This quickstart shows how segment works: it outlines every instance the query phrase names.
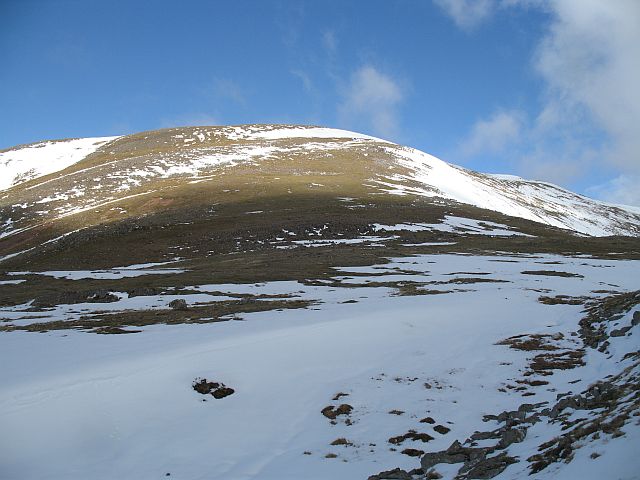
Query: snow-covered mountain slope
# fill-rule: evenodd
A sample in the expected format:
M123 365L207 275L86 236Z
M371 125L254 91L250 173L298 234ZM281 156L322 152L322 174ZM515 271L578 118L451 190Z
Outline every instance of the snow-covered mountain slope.
M497 211L507 215L531 220L593 236L622 235L640 235L640 219L634 209L609 205L569 191L558 186L544 182L528 181L518 177L482 174L449 164L437 158L414 149L403 147L387 147L388 151L410 173L394 175L391 182L378 180L379 183L388 187L391 193L412 193L429 196L441 196L478 207ZM415 186L405 186L411 182L415 182Z
M254 125L250 126L184 128L149 132L117 138L90 139L48 143L6 151L0 155L9 170L4 187L15 183L16 174L29 174L29 178L66 168L41 182L36 179L8 190L1 197L4 228L0 234L5 236L76 214L105 207L120 208L120 218L126 218L128 211L124 203L135 197L157 195L198 184L205 184L210 191L238 191L245 195L268 194L269 189L292 192L295 184L305 181L307 193L350 198L354 193L379 196L383 194L453 201L593 236L622 235L640 236L640 215L632 209L602 203L547 183L528 181L516 177L481 174L449 164L425 153L368 136L342 130L315 127ZM249 181L230 181L235 176Z
M26 181L61 170L82 160L102 146L118 137L109 137L87 138L41 142L22 146L11 149L0 151L0 191Z

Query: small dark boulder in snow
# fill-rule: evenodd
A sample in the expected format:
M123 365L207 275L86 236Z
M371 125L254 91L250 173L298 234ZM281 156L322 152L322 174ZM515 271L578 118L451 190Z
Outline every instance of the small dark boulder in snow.
M196 379L193 384L192 387L196 392L205 395L212 395L214 398L219 399L223 398L235 393L235 390L229 387L222 383L216 382L210 382L205 379Z
M402 449L401 453L409 456L415 457L423 455L425 452L422 450L411 448L407 448L403 450Z
M336 419L337 416L342 415L349 415L353 409L352 405L346 404L342 404L337 407L332 406L328 406L322 409L321 412L324 416L332 420Z
M443 435L448 433L450 430L449 428L442 425L435 425L437 426L433 427L434 431Z
M221 386L212 392L212 396L217 399L220 399L228 396L236 392L235 391L235 390L229 387L227 387L223 384L221 384Z
M188 310L187 302L183 299L174 299L176 300L172 300L169 304L169 307L175 310L178 310L183 311Z

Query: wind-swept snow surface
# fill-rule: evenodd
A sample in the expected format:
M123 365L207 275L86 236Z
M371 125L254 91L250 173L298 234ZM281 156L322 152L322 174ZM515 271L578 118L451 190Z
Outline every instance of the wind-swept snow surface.
M305 285L294 281L262 284L195 286L198 292L185 295L191 303L210 293L296 294L321 301L312 309L243 314L243 321L172 326L154 325L132 335L98 335L72 330L45 333L13 332L0 334L0 477L11 479L111 479L115 478L244 479L358 479L393 467L416 468L420 461L399 452L407 448L438 452L476 432L496 428L496 422L483 422L483 416L516 409L523 403L555 402L559 394L582 391L594 382L634 365L627 353L639 349L637 332L611 338L610 354L588 348L582 367L554 370L551 376L521 377L536 352L514 350L497 342L517 335L539 335L553 339L553 352L581 348L581 341L575 335L583 306L566 303L552 305L539 302L540 291L576 298L612 288L622 291L640 288L637 278L638 261L617 261L555 256L498 256L428 255L393 259L385 265L339 268L334 280L344 286ZM634 452L640 439L640 430L633 419L623 426L621 435L602 434L577 447L573 461L553 463L534 478L569 479L638 478L640 459ZM561 434L560 424L539 423L530 429L525 439L508 450L520 459L495 478L502 479L528 478L529 457L538 453L538 446ZM194 392L190 385L198 377L222 382L236 390L233 395L219 400ZM388 287L369 287L368 283L400 280L429 282L430 294L403 296ZM320 413L324 406L350 404L353 412L333 422ZM412 430L432 436L430 441L408 440L398 445L389 440ZM615 328L630 325L637 306L618 318ZM437 465L446 478L452 478L460 465ZM577 410L577 415L589 417L593 412ZM542 383L517 383L522 378ZM332 445L337 439L346 439L346 444Z
M82 160L105 144L120 137L101 137L54 141L46 141L8 150L0 153L0 191L28 180L64 169Z

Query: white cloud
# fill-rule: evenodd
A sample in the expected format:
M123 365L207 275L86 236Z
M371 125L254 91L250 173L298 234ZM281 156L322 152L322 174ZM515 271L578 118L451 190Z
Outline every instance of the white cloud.
M587 190L589 194L611 203L640 206L640 175L621 175L603 184L592 187Z
M470 30L476 27L491 16L496 6L495 0L434 0L434 3L453 19L457 26L466 30Z
M229 99L241 105L246 105L246 97L242 88L235 82L229 79L215 79L213 89L214 95L220 98L224 98Z
M291 74L300 79L302 83L304 90L308 93L314 93L315 91L314 85L312 80L308 73L302 70L296 70L291 70Z
M514 145L514 157L519 156L520 169L554 181L562 178L564 184L607 170L613 180L604 186L594 187L591 192L604 198L640 204L638 196L631 193L640 173L640 75L640 0L475 0L433 0L451 16L460 27L469 30L488 18L499 8L521 7L542 9L549 14L550 21L545 33L539 42L533 64L545 84L540 109L532 123L521 128L520 141ZM472 151L491 146L492 132L509 131L508 122L501 129L490 119L478 124L462 144ZM636 180L626 182L627 177Z
M343 101L339 108L343 122L348 124L366 123L376 134L387 137L393 137L398 131L397 107L405 97L397 80L369 65L365 65L354 72L347 87L343 93Z
M331 55L336 51L338 44L338 40L336 36L334 31L328 30L322 33L322 42L327 52Z
M607 134L610 144L603 153L606 161L621 169L640 173L640 136L638 130L640 123L640 22L640 2L633 0L602 1L598 0L555 0L551 2L555 16L547 35L540 44L535 63L537 69L547 83L548 104L545 109L567 113L584 112L587 119ZM563 124L560 117L557 123Z
M514 142L520 137L523 117L522 113L517 111L502 111L493 114L489 119L477 121L472 128L466 140L462 141L461 150L462 154L466 156L472 156L484 153L497 153L503 151L505 147Z
M581 147L575 150L569 148L559 149L555 151L545 143L535 148L520 152L517 161L517 168L523 177L535 180L545 181L561 185L567 185L582 177L584 173L597 163L598 151L593 149L586 149Z

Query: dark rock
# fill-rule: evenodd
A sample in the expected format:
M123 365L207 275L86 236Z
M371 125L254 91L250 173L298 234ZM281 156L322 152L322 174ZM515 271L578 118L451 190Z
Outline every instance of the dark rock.
M342 404L337 407L331 406L324 407L321 412L324 416L332 420L335 420L337 416L342 415L349 415L353 409L352 405L346 404Z
M341 437L334 440L330 445L334 446L343 445L347 446L351 446L354 444L345 438Z
M213 391L212 396L217 399L225 398L226 397L235 393L235 390L229 387L223 385Z
M414 430L411 430L404 434L394 437L389 438L388 442L393 444L398 445L402 443L406 440L422 441L424 444L434 439L429 434L423 433L419 433Z
M211 395L217 399L221 399L226 397L236 392L233 388L228 387L222 383L216 382L210 382L205 379L196 379L192 386L195 391L203 395Z
M461 463L465 461L465 455L461 453L455 454L444 452L431 452L425 454L421 459L421 465L423 470L427 470L438 464L443 463L452 464L457 463Z
M610 336L613 337L620 337L626 335L626 333L633 327L629 326L627 326L620 329L615 329L610 332Z
M409 456L414 457L420 456L424 454L424 451L422 450L412 448L409 448L402 450L401 453Z
M183 299L174 299L176 300L172 300L169 304L169 307L175 310L178 310L183 311L188 310L187 302Z
M204 395L212 393L212 391L218 388L220 384L216 382L209 382L205 379L201 379L195 381L193 385L193 389L197 392Z
M500 430L494 430L496 431L482 432L474 432L470 437L471 440L478 440L497 439L501 437L501 435Z
M519 443L523 441L526 436L527 431L526 428L510 428L512 429L507 429L502 432L500 442L499 440L498 447L499 449L503 449L514 443Z
M495 447L486 447L480 448L464 447L460 442L456 440L445 451L426 453L421 460L421 468L426 471L438 464L443 463L451 464L460 463L464 463L467 468L471 468L476 464L484 459L486 455L495 451Z
M435 422L435 420L431 417L426 417L422 419L421 418L420 423L434 424Z
M505 470L508 465L518 462L515 458L507 455L505 451L496 456L484 459L475 464L466 474L466 478L471 479L490 479L496 476Z
M449 428L442 425L435 425L437 426L433 427L434 431L443 435L448 433L450 430Z
M395 469L381 472L376 475L371 475L373 476L368 477L368 480L412 480L412 476L406 471L399 468Z

